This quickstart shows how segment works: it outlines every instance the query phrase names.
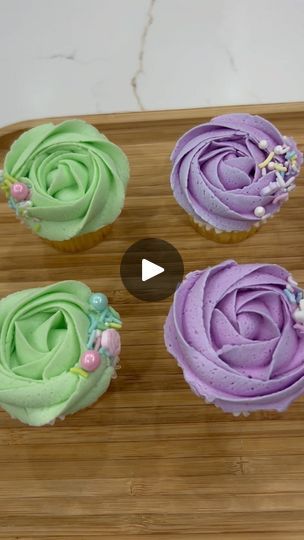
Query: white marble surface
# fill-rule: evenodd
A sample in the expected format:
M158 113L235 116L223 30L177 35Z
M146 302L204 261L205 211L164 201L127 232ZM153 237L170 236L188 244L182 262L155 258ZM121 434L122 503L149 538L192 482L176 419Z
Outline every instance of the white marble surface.
M46 0L0 0L0 66L1 74L0 97L0 125L35 117L149 109L195 107L226 104L238 104L304 100L304 0Z

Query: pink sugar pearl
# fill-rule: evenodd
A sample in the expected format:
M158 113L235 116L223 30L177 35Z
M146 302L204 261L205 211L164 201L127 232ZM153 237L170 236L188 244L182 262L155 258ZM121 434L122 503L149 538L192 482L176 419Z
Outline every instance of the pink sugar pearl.
M29 195L29 189L26 184L25 184L21 182L16 182L12 184L10 189L11 195L18 202L26 200Z
M109 354L115 358L115 357L119 356L121 349L121 342L119 333L114 329L106 329L106 330L102 332L101 339L101 343L102 347L107 350Z
M83 369L89 372L95 371L100 365L101 363L101 358L99 353L95 350L87 350L82 356L80 360L80 364Z

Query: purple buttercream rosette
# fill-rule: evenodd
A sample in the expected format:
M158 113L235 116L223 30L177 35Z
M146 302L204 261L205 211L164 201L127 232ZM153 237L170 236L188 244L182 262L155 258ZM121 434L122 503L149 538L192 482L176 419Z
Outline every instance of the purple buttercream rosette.
M183 372L185 379L196 394L226 411L234 413L249 412L259 410L285 410L292 401L304 393L304 325L297 323L299 310L303 308L303 291L294 287L296 283L285 269L276 265L266 264L245 264L239 265L233 261L227 261L217 266L188 274L176 292L165 326L165 342L168 350L176 359Z
M200 224L208 225L221 231L245 231L265 221L280 209L281 204L288 199L289 193L295 186L295 179L299 172L303 157L292 138L285 137L269 122L261 117L248 114L228 114L213 118L210 122L198 126L185 133L178 141L171 157L173 164L171 176L171 184L176 201Z

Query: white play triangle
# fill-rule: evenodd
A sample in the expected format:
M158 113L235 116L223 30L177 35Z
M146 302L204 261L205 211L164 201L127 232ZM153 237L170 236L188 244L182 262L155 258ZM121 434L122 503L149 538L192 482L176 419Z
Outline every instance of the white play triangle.
M143 282L148 280L160 274L166 270L162 267L146 259L142 259L142 280Z

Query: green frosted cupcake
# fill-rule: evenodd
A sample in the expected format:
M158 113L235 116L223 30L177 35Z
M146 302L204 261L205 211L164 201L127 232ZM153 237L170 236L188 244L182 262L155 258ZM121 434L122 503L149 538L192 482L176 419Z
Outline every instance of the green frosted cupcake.
M63 251L79 251L91 247L100 241L121 212L124 204L126 188L129 176L129 167L127 158L121 149L110 141L94 127L81 120L69 120L57 125L50 123L37 126L24 133L14 142L5 159L2 180L2 187L8 199L8 203L20 219L38 235L56 248Z
M116 378L116 369L119 361L120 347L120 337L118 331L121 327L120 315L108 303L107 297L101 293L92 294L91 290L81 282L73 281L65 281L42 288L29 289L9 295L0 301L0 404L12 417L32 426L39 426L55 422L57 417L62 418L92 404L106 391L112 378Z

